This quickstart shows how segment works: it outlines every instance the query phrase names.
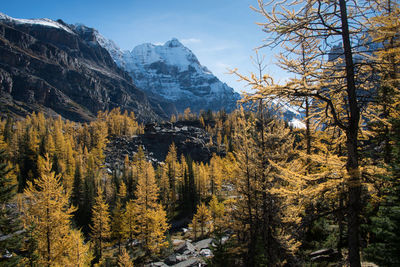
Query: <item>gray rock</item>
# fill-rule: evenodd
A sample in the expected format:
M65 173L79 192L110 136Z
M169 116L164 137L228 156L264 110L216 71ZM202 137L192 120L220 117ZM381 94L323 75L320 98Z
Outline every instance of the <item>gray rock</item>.
M7 250L5 250L5 252L2 256L3 259L8 259L13 257L12 253L11 253Z
M188 260L188 256L186 255L176 255L176 258L177 262L180 262Z
M192 267L197 266L195 267L199 266L199 264L203 263L201 262L203 261L197 258L192 258L187 260L174 265L172 266L177 267Z
M210 136L202 127L198 121L188 121L186 122L177 122L181 126L193 124L193 126L187 126L188 131L183 131L171 130L171 132L161 131L170 125L166 124L157 124L157 127L162 129L159 131L155 131L153 126L148 126L144 133L135 137L121 136L112 136L107 144L105 151L106 159L106 163L110 165L112 171L122 167L126 154L131 160L137 152L139 146L143 146L147 161L160 162L164 161L172 141L176 146L178 154L190 155L193 160L199 162L204 162L209 161L214 152L221 157L226 155L225 149L219 149L216 145L208 146ZM176 230L181 230L184 225L179 225ZM212 142L216 143L216 139Z
M185 250L183 253L183 255L189 255L194 254L192 255L196 254L195 251Z
M196 249L190 242L186 241L186 242L178 246L175 250L177 253L182 254L186 251L194 252Z
M168 267L168 265L163 262L155 262L153 263L151 263L144 266L148 267Z
M178 255L175 254L173 254L169 256L165 261L165 263L169 265L173 265L177 263L178 263L176 256Z
M223 244L227 243L226 242L229 238L229 236L223 236L221 239L221 243Z
M185 241L186 240L177 239L173 239L172 242L173 245L175 246L183 244Z
M199 255L207 258L209 258L213 256L213 255L212 251L209 249L202 249L199 254L201 254Z
M207 248L209 248L212 243L213 239L211 238L206 238L208 239L201 240L195 243L194 244L195 248L200 251L201 250Z

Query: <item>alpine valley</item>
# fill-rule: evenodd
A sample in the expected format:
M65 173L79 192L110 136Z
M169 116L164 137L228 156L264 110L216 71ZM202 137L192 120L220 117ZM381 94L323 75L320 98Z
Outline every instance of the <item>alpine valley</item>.
M0 13L0 266L161 267L195 267L228 266L235 267L400 266L400 5L395 1L294 1L280 1L252 0L251 10L257 16L247 16L244 9L250 1L142 1L109 2L69 1L22 1L2 1L2 9L12 16L55 16L115 31L115 40L128 41L128 50L122 49L95 28L48 19L19 19ZM247 92L240 95L210 71L229 64ZM263 37L259 52L251 49L262 39L249 26L256 21ZM163 43L134 44L135 40L161 40L169 40ZM246 52L257 54L245 63ZM203 57L211 60L208 67L201 64ZM256 73L243 74L252 65ZM185 44L198 53L197 57Z

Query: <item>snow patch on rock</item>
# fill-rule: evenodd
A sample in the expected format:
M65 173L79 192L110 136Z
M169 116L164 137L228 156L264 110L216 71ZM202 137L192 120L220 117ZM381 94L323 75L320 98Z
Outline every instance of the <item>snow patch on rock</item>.
M47 27L51 27L61 29L66 31L69 33L74 34L74 32L68 27L60 23L47 18L37 19L20 19L11 17L5 14L0 12L0 21L3 21L12 22L16 24L24 24L39 25Z

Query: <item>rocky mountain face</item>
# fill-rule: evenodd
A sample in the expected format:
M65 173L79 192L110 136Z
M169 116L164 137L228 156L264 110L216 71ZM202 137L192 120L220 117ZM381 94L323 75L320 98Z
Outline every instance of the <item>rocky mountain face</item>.
M33 111L42 111L50 115L59 114L68 119L79 121L88 121L94 118L98 111L118 107L135 112L140 120L147 121L159 120L160 116L154 111L145 93L137 88L133 83L131 77L117 66L107 50L102 47L97 41L95 31L85 27L67 25L62 20L54 21L47 19L15 19L0 13L0 114L10 113L19 116L23 116ZM159 103L153 103L157 109Z
M223 109L230 111L235 109L237 100L241 98L231 87L222 82L205 67L201 65L196 56L186 47L175 38L167 42L163 45L156 45L148 43L137 46L131 51L123 51L113 42L100 35L97 38L101 45L109 51L117 65L126 70L131 76L138 87L151 94L153 98L159 101L173 103L177 111L181 113L188 107L195 112L208 109L216 111ZM174 107L170 107L165 113L174 111Z

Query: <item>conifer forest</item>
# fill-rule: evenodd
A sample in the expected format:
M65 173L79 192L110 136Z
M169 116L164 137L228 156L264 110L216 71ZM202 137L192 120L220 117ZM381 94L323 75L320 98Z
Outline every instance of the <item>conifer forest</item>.
M33 112L26 116L12 116L1 109L0 132L0 266L121 266L250 266L304 266L308 267L331 266L400 266L400 5L394 0L347 1L343 0L266 1L257 0L249 12L257 12L263 19L256 26L265 34L264 47L280 47L275 57L280 68L289 74L286 80L278 81L267 73L267 60L260 46L252 59L256 70L250 75L243 74L240 69L232 69L230 73L248 86L233 111L213 110L191 111L190 106L182 113L175 113L168 119L149 122L135 112L119 107L97 111L97 117L84 122L78 122L44 112ZM302 114L299 127L285 120L279 110L283 105Z

